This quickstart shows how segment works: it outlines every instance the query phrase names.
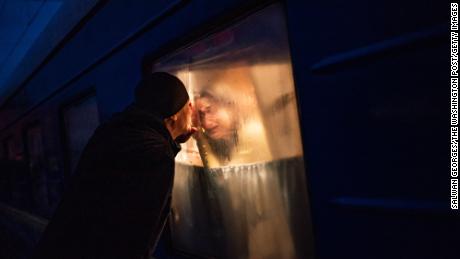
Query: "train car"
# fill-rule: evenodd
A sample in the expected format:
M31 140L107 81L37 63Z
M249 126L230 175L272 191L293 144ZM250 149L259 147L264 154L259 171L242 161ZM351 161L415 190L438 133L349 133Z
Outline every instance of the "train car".
M135 87L143 75L157 71L165 71L176 75L184 82L196 108L200 129L199 133L184 145L177 157L171 216L155 254L155 258L323 258L457 258L456 250L459 213L450 210L449 146L448 142L449 30L450 5L431 1L300 1L226 0L118 1L86 1L87 10L51 48L43 48L41 61L28 70L20 66L0 98L0 140L2 200L0 230L10 236L16 252L2 252L5 258L27 258L52 215L70 181L82 150L98 125L133 102ZM57 20L53 26L62 30Z

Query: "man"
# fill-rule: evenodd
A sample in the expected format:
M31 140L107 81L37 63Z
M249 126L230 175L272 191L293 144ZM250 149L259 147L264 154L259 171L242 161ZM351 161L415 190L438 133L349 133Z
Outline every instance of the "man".
M196 130L191 124L192 107L185 87L179 79L167 73L158 72L144 78L136 89L135 102L125 110L100 126L89 141L82 155L72 182L53 218L49 224L36 250L35 258L59 259L88 258L148 258L160 236L170 210L170 197L174 175L174 158L180 149L179 143L186 142Z

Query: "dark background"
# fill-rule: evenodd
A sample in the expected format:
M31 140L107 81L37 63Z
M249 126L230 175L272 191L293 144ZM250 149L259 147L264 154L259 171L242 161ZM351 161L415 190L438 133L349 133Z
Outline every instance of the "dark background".
M450 4L443 1L288 1L281 1L285 9L293 69L299 107L317 258L458 258L459 212L450 210L449 107L450 68L449 29ZM134 88L141 75L141 65L144 57L154 60L195 41L276 1L123 1L112 1L89 1L84 8L62 1L68 13L80 12L81 16L57 15L35 43L18 62L4 57L2 71L12 71L3 82L0 109L0 155L5 159L16 160L0 168L3 200L0 212L0 249L2 258L27 258L65 188L70 175L68 136L65 125L65 112L86 98L97 97L98 121L103 122L132 101ZM43 144L42 171L48 180L29 182L31 156L26 142L27 129L36 125L40 126ZM32 187L50 180L55 191L52 204L47 208L35 208L30 203ZM168 239L164 238L157 254L159 258L173 258L172 252L168 250ZM11 62L17 62L13 68L6 67ZM6 45L0 45L7 54ZM3 15L10 12L0 9ZM7 0L1 6L9 6ZM8 33L0 37L8 39Z

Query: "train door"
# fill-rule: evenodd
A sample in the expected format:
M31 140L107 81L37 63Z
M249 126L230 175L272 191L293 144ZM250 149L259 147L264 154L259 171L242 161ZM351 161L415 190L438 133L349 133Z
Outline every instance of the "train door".
M176 158L176 171L173 193L171 225L173 245L175 249L202 257L233 258L313 258L312 234L299 119L284 14L281 5L275 4L249 16L238 22L201 40L186 48L154 62L153 70L174 73L185 83L195 108L194 122L199 128L198 135L186 143Z

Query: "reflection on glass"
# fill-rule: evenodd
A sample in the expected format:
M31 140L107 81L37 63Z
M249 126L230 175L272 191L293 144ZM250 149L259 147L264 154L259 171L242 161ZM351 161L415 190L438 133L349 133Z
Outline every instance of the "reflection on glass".
M304 174L304 165L298 116L284 21L280 6L274 5L247 18L236 25L199 42L155 64L154 70L172 72L185 82L195 107L194 123L199 129L195 137L185 144L176 158L176 173L173 192L172 236L175 248L191 253L219 258L312 258L312 239Z

